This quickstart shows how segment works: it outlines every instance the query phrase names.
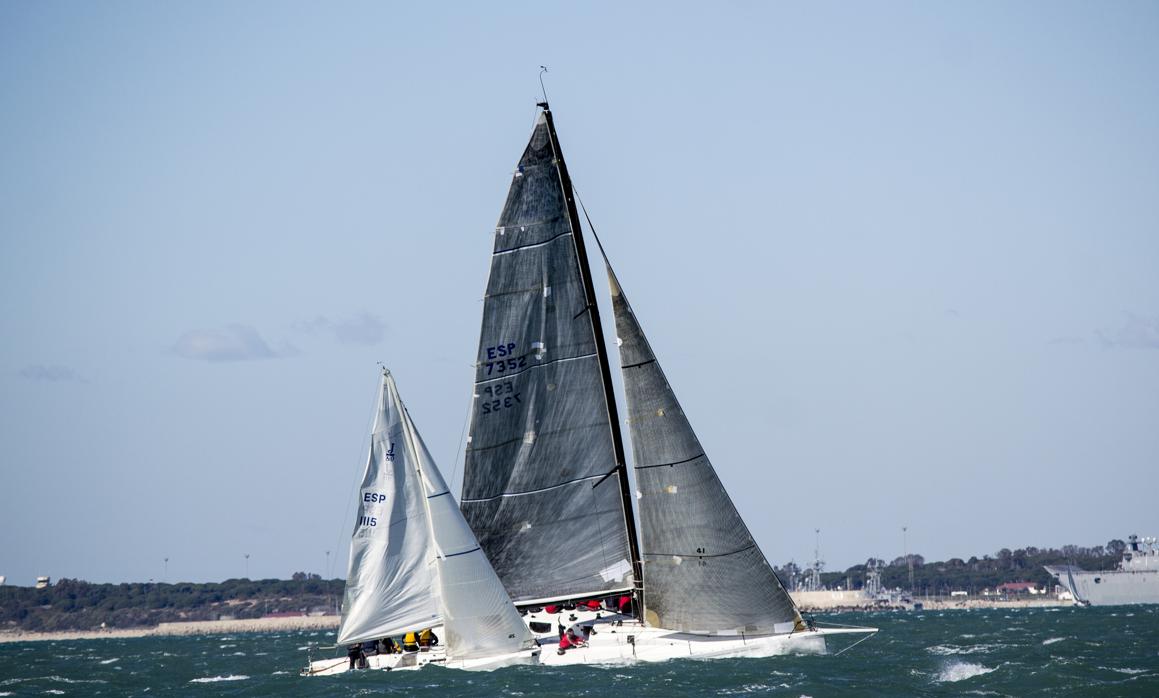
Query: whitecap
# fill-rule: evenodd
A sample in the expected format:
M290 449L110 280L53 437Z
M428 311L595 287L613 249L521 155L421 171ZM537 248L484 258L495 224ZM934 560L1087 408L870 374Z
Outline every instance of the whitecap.
M43 692L49 695L64 695L65 691L57 689L48 689Z
M1128 675L1134 675L1147 673L1149 670L1145 669L1123 668L1101 667L1100 668Z
M763 693L769 691L772 687L762 683L753 683L751 684L746 684L734 689L721 691L721 693L726 695L733 694Z
M120 658L109 658L111 659L102 660L101 659L100 664L105 665L111 664L116 662L120 660Z
M1064 637L1053 637L1042 641L1042 645L1047 646L1045 645L1050 645L1055 643L1060 642L1068 638Z
M957 682L993 672L997 669L974 663L954 661L946 665L938 674L934 679L935 682Z
M109 683L105 680L101 679L73 679L55 675L45 677L24 679L22 680L26 681L45 680L59 683L74 684L104 684Z
M965 646L947 645L936 645L925 649L932 654L941 656L958 655L968 655L978 653L988 653L1006 646L1001 643L985 644L978 644Z
M228 676L223 676L207 677L192 679L189 683L211 683L225 681L231 681L246 680L251 677L244 675L230 675Z
M246 652L238 651L233 653L232 652L232 656L246 656Z

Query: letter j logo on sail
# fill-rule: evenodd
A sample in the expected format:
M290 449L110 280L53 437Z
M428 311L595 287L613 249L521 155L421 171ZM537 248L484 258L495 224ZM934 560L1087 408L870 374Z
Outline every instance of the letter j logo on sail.
M394 451L394 443L390 442L389 450L386 451L384 455L386 460L393 462L395 454Z

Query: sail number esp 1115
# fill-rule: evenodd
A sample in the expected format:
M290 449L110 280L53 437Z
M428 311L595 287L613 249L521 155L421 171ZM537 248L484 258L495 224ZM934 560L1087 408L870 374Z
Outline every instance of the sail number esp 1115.
M366 507L366 514L359 516L358 522L358 526L377 527L377 516L369 516L370 510L375 510L380 506L384 505L387 500L387 496L385 493L373 492L364 492L362 498L362 504L372 506Z

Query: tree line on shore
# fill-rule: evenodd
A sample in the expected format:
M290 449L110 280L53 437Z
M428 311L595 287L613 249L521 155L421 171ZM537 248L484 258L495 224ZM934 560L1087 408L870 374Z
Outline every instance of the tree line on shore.
M160 623L217 620L230 618L251 619L273 614L334 612L341 600L345 584L343 579L324 580L318 575L298 572L290 580L268 579L259 580L231 579L217 583L141 583L97 584L75 579L62 579L45 588L0 586L0 630L39 631L43 632L108 628L152 627Z
M1126 547L1125 541L1113 539L1104 546L1084 547L1069 544L1058 549L1029 547L1012 550L1004 548L993 555L928 562L919 554L898 557L889 562L871 557L865 563L853 566L844 571L822 572L821 581L826 588L861 589L866 583L869 570L874 567L879 571L882 589L905 589L921 595L948 595L953 591L967 591L973 595L1009 582L1031 582L1048 589L1055 582L1043 566L1073 564L1093 570L1114 568ZM785 584L794 578L801 579L809 572L791 562L776 570ZM909 568L912 561L913 583L911 588Z
M272 614L337 612L346 582L341 579L322 580L319 575L296 572L289 580L269 579L260 580L232 579L217 583L141 583L97 584L75 579L62 579L47 588L0 586L0 630L45 631L88 630L104 628L152 627L165 622L260 618ZM1126 544L1116 539L1104 546L1084 547L1069 545L1059 549L1027 547L1015 550L1003 549L992 555L927 563L920 554L900 556L889 563L875 557L845 570L821 573L823 586L862 589L871 565L880 570L882 587L907 589L919 594L948 595L951 591L964 590L972 594L1009 582L1029 581L1048 586L1053 581L1042 566L1056 564L1077 564L1089 569L1108 569L1118 563ZM776 571L785 583L808 572L791 562ZM913 564L913 587L909 581L909 565Z

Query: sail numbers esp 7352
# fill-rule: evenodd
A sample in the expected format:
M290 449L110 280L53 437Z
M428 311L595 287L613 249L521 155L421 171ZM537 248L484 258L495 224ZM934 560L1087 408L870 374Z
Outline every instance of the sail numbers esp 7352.
M526 354L519 356L513 355L518 344L511 342L485 348L485 354L487 360L483 362L486 376L498 375L510 371L514 371L527 367L527 358Z
M516 391L512 381L504 381L497 384L485 386L480 390L480 412L485 415L493 413L522 403L521 393Z

